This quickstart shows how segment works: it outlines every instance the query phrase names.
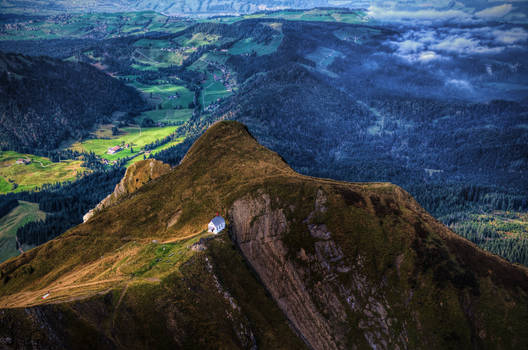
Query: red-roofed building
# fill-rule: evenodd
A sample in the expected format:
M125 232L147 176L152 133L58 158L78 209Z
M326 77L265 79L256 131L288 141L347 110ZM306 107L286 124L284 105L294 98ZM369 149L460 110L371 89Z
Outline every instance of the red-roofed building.
M120 151L121 149L121 147L119 146L115 146L110 148L109 148L107 152L109 154L114 154Z

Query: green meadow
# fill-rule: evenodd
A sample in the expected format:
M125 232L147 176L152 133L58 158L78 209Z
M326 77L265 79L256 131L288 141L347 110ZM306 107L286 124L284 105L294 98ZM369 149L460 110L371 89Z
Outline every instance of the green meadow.
M12 151L2 151L0 154L0 193L13 192L12 181L19 186L14 190L16 192L26 190L31 190L44 184L68 181L75 179L78 173L82 173L89 170L81 166L82 161L76 160L66 160L55 163L48 158L29 154L23 154ZM16 160L20 158L32 160L29 164L16 164Z
M84 38L89 37L95 34L103 38L113 38L125 35L138 35L156 31L161 31L171 33L175 33L184 29L189 23L185 21L171 21L170 25L167 25L167 16L151 11L143 11L139 12L99 13L73 14L67 18L55 17L49 17L41 21L35 21L24 23L22 29L17 29L7 30L2 37L2 40L28 40L51 39L78 38Z
M16 233L19 228L29 222L40 220L44 220L46 216L45 212L39 210L39 205L36 203L27 202L23 201L19 201L19 205L0 219L0 262L4 261L19 254L19 252L16 248Z
M185 137L181 137L173 140L165 144L151 150L151 151L140 154L137 154L137 156L129 160L125 165L125 167L128 167L136 162L144 159L143 155L144 156L147 157L151 155L152 154L156 154L161 151L176 145L184 141Z
M128 84L140 91L152 104L157 105L161 104L163 109L172 109L180 106L183 108L187 108L190 103L194 101L194 93L184 86L172 84L146 85L136 81L133 81Z
M233 91L228 91L222 82L214 79L214 75L208 72L208 77L207 81L203 85L203 89L201 95L201 101L203 106L205 107L214 102L218 99L231 95ZM216 74L218 78L222 76L222 73L219 71L215 71L214 74Z
M282 41L283 35L282 34L274 36L269 44L256 42L253 38L248 38L241 40L237 42L229 49L229 54L234 55L250 54L254 52L259 56L266 55L270 54L276 51Z
M213 18L200 20L202 22L213 22L230 24L247 19L282 19L292 21L307 21L330 22L338 22L354 24L359 23L364 23L368 21L365 11L358 10L356 11L351 11L339 9L313 9L311 10L283 10L271 12L266 12L256 13L239 16L230 16Z
M185 122L189 120L192 115L193 111L192 109L160 109L156 110L152 110L144 112L139 116L135 120L139 125L143 119L148 118L152 119L156 123L160 122L162 123Z
M165 127L155 127L151 128L129 127L119 129L120 134L103 138L94 138L74 143L71 148L75 150L86 152L93 152L97 155L110 161L116 160L135 155L140 151L142 147L155 141L170 135L175 132L178 128L177 126L169 126ZM131 148L124 149L114 154L107 154L108 149L115 146L122 146L129 144ZM96 137L102 133L107 133L108 129L111 129L112 125L105 125L95 132ZM134 153L131 152L132 147Z

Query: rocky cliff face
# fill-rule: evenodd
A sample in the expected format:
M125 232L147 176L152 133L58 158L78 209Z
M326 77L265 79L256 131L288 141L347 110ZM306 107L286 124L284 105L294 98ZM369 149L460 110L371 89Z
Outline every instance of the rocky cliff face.
M273 208L271 196L263 192L253 198L249 197L237 200L233 205L230 214L233 235L242 252L255 270L277 303L292 323L298 332L313 349L334 349L357 348L357 345L348 342L348 313L362 313L366 317L356 325L365 338L358 343L367 342L370 347L381 349L406 348L404 328L397 332L389 331L390 325L396 322L387 314L390 307L383 293L377 293L377 287L368 282L368 277L363 273L361 256L354 262L346 259L342 249L332 238L332 234L324 223L320 224L312 223L314 217L327 212L327 198L323 191L319 189L312 211L303 221L306 225L313 242L310 253L300 247L295 257L288 256L289 248L283 241L283 237L290 229L285 211L295 211L296 207L286 208ZM349 280L347 284L341 283L344 276Z
M487 283L478 283L478 276L467 266L460 265L456 251L443 243L442 239L459 239L427 215L407 193L395 187L386 187L383 196L368 196L362 191L325 186L321 183L312 200L300 206L292 205L262 190L235 201L229 212L231 233L237 245L277 304L288 318L301 338L313 349L408 349L434 347L480 347L501 337L493 324L485 324L487 309L495 307L488 300L483 303L480 287ZM336 224L329 216L340 217L343 212L343 204L359 214L355 219ZM373 241L365 244L354 244L358 237L352 237L351 231L360 230L367 220L371 222L361 239ZM394 242L387 224L404 230L405 235ZM305 233L302 242L292 241L290 237L300 224ZM508 348L527 340L517 333L507 346L496 343L499 347ZM494 314L494 318L501 319L517 307L511 304L506 313ZM430 245L423 240L431 240L432 246L425 254L418 245ZM379 232L387 242L377 245ZM455 272L446 272L444 264L453 267ZM518 295L514 286L508 295ZM423 259L433 259L425 264ZM482 254L483 261L489 258Z
M164 163L158 160L152 159L148 159L139 161L131 165L126 171L125 175L117 185L112 193L105 198L93 209L83 216L83 222L88 221L94 214L96 212L114 204L121 198L134 192L146 183L159 177L169 172L171 168L170 165Z

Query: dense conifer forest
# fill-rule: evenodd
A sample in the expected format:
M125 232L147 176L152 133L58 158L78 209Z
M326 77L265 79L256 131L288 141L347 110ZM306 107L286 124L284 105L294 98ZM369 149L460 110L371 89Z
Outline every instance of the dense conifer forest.
M21 200L38 203L40 209L48 214L44 221L30 222L18 229L17 234L19 244L39 245L55 237L72 227L81 223L84 215L111 192L124 174L125 168L113 168L106 171L98 171L83 177L71 183L57 184L45 186L38 191L14 193L0 196L1 208L12 209L17 200Z

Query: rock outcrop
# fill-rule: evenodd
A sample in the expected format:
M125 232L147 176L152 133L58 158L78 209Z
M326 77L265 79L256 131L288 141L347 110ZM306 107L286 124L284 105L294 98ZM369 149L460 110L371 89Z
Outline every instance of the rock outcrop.
M363 331L364 341L371 347L377 349L406 349L405 328L396 332L388 330L394 320L390 318L387 311L390 307L385 297L368 280L368 276L362 273L363 263L361 257L354 263L347 261L341 247L332 239L332 235L325 224L312 224L313 217L327 212L326 195L319 189L314 204L313 210L303 221L313 239L313 249L310 253L300 247L296 257L292 258L287 246L283 241L283 237L291 228L286 215L286 211L295 211L294 206L287 209L280 208L279 201L263 191L235 201L230 211L231 231L234 239L245 257L257 273L267 289L299 334L312 349L340 349L357 348L356 344L348 344L347 335L349 330L348 317L349 313L363 313L365 318L354 325ZM348 283L343 283L343 278L346 274Z
M169 172L171 168L170 165L166 164L161 161L154 159L145 159L137 162L131 165L126 171L125 175L117 185L112 193L105 198L93 209L83 216L83 222L87 221L98 211L115 204L120 198L133 193L145 184Z

